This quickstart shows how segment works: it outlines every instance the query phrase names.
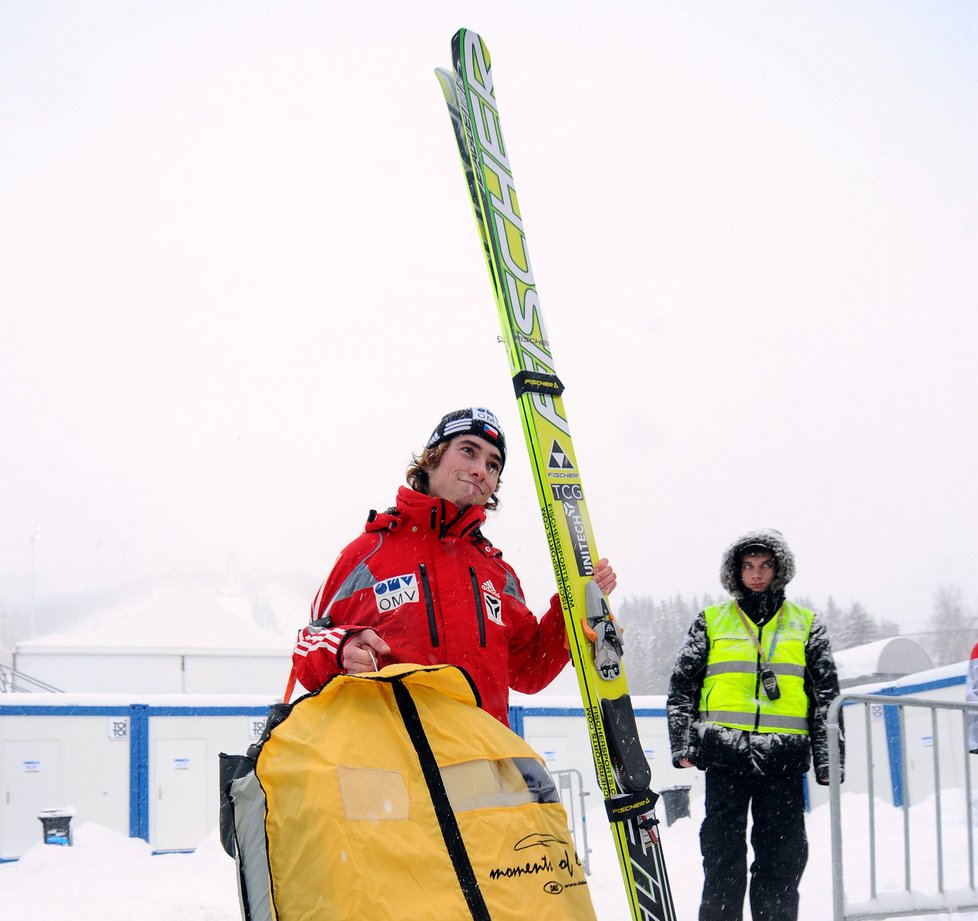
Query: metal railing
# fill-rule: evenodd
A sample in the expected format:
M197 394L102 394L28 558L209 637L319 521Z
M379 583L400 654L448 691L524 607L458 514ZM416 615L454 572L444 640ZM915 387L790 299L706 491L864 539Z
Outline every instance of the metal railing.
M590 865L589 856L592 849L588 846L585 798L589 794L584 788L581 772L576 769L552 770L551 775L555 781L561 802L567 812L569 827L577 854L583 865L586 874L590 876Z
M978 911L978 893L975 878L975 812L972 797L972 757L967 746L969 716L978 716L978 704L909 697L844 693L830 706L827 723L829 750L831 834L834 921L857 921L958 912ZM847 744L847 775L854 781L859 768L865 767L868 816L869 900L857 903L847 901L844 874L840 755L841 709L859 704L863 706L865 721L865 766L853 763L854 746ZM880 891L878 878L877 811L889 805L877 793L877 765L874 753L874 721L881 722L887 749L892 806L902 810L903 846L903 889ZM949 889L945 877L945 833L941 791L946 787L963 788L966 807L967 885ZM911 805L915 795L921 800L934 796L934 825L936 892L914 889L911 855ZM930 736L921 737L922 747L932 747L931 763L908 758L907 711L914 708L930 712ZM953 711L961 711L961 735L947 724ZM849 742L857 737L851 715L846 715L850 725ZM939 715L947 711L946 732L941 732ZM896 842L887 839L888 856L892 858ZM928 775L932 775L932 787L928 783Z
M31 692L48 692L63 693L60 689L4 665L0 664L0 693Z

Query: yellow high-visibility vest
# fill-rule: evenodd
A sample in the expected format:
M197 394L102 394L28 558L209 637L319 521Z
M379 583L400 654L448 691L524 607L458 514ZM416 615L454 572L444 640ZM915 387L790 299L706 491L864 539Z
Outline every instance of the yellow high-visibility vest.
M805 666L805 647L812 628L813 613L789 601L784 602L775 617L760 629L739 609L736 600L705 609L709 650L706 673L700 700L699 720L748 731L808 734L809 701L804 688ZM761 686L761 671L767 667L776 675L780 697L772 701Z

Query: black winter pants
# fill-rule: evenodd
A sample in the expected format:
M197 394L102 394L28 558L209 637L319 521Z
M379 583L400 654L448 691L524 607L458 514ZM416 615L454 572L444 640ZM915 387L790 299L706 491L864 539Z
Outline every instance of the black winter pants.
M746 833L748 806L753 820L751 843L754 858L750 868L750 902L753 921L797 921L799 902L798 886L807 861L808 847L804 821L804 796L802 775L784 778L761 778L737 776L710 769L706 773L705 817L700 833L704 872L704 886L698 921L742 921L744 900L747 884L747 852Z

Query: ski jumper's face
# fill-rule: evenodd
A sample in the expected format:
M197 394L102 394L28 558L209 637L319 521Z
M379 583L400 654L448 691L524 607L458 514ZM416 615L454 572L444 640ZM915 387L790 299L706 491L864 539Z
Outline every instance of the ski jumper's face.
M428 472L428 490L430 495L450 501L461 509L474 505L485 505L497 487L502 467L502 456L498 450L482 438L472 435L460 435L452 439L436 467Z
M748 554L744 558L741 565L741 578L745 587L752 592L763 592L769 589L774 580L776 573L776 566L773 554L765 551Z

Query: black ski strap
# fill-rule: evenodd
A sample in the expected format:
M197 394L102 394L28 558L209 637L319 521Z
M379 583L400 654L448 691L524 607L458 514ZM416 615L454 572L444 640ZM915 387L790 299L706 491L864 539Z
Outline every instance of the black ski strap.
M473 921L492 921L470 860L436 760L427 737L415 703L410 693L401 680L395 680L391 682L396 702L408 733L419 759L420 764L432 801L446 847Z
M530 370L522 370L513 376L513 383L517 398L529 392L560 397L565 387L556 375Z
M624 822L651 811L660 795L648 789L639 793L621 795L605 800L606 811L611 822Z

